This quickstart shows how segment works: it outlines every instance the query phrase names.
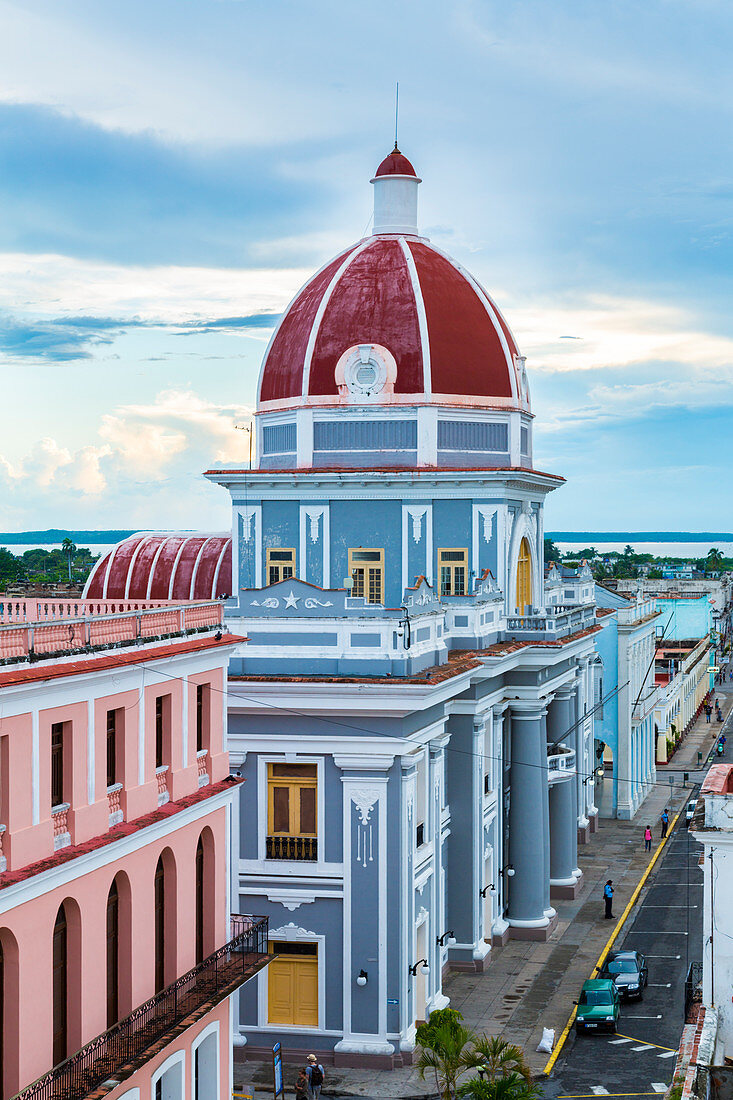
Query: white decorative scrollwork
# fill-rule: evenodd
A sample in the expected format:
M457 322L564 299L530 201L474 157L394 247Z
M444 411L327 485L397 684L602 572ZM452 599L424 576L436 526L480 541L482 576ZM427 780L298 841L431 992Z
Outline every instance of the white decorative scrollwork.
M329 607L333 606L332 601L321 601L314 597L309 597L305 599L305 608L309 609L313 609L317 607Z
M359 818L357 829L357 850L356 859L365 869L368 862L373 861L373 827L370 819L372 811L379 798L380 790L372 788L358 788L350 792L350 797L356 808Z
M250 601L250 606L259 606L272 609L278 608L280 602L278 598L274 597L268 597L262 601L259 601L254 599Z
M496 513L496 508L492 508L479 506L477 510L482 520L482 529L484 541L489 543L491 539L492 533L493 520Z
M309 521L310 537L313 544L317 543L319 538L319 521L324 513L324 508L306 508L305 512L308 517Z
M422 535L422 522L423 518L427 513L427 507L408 507L407 510L412 520L412 533L415 543L419 543Z
M314 938L317 933L296 925L293 921L284 926L269 930L268 935L270 939L293 940L303 937Z
M239 513L240 519L240 534L244 543L249 543L252 536L252 521L256 514L255 508L241 508Z

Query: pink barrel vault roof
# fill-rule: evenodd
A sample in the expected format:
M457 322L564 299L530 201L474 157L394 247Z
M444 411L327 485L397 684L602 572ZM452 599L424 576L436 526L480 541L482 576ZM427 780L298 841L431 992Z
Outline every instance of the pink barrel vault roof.
M227 534L171 533L138 533L124 540L100 558L89 577L83 595L85 599L207 600L231 594L232 575L231 552L231 536Z
M333 400L338 393L334 367L345 350L363 342L384 345L398 363L394 394L426 395L429 400L448 401L457 394L462 404L471 396L488 405L492 399L530 411L523 397L519 369L514 359L520 354L509 327L488 294L461 267L423 238L377 234L346 250L318 272L298 294L287 309L264 357L258 397L260 406L272 410L282 403L312 403L320 397Z

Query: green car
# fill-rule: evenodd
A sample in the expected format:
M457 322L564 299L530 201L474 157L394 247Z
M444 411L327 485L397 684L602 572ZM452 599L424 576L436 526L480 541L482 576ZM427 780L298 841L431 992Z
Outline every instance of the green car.
M606 1029L615 1033L620 1010L620 997L613 981L605 979L587 980L583 986L577 1008L575 1025L577 1034L583 1031Z

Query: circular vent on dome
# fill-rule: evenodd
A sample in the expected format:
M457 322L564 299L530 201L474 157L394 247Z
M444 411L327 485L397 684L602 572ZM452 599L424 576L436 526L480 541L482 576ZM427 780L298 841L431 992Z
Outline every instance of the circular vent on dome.
M342 354L337 363L334 374L340 396L352 399L369 397L374 395L394 392L394 385L397 375L397 368L395 358L385 347L375 344L362 344L350 348Z

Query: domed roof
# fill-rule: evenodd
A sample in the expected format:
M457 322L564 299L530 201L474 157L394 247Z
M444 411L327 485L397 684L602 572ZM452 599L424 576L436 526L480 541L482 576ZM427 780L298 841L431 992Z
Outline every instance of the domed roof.
M416 177L417 175L414 168L411 163L400 151L396 144L394 149L380 164L375 173L375 177L390 175L404 175Z
M264 356L258 393L258 412L268 412L300 405L337 404L350 400L344 368L370 345L382 363L380 388L369 392L370 403L401 404L437 404L515 408L529 413L529 397L523 360L508 325L483 287L459 264L417 233L417 190L420 182L410 161L396 147L381 163L374 178L374 232L330 261L309 280L286 309Z
M496 405L530 409L517 344L503 316L483 288L458 264L422 238L379 234L361 241L332 260L304 286L286 310L267 351L261 372L258 401L261 411L294 405L339 401L335 370L345 350L363 344L382 345L394 356L397 368L393 395L383 395L391 403L422 398L430 403Z
M138 533L122 541L98 561L88 579L83 594L83 599L168 600L207 600L231 593L232 573L231 536L227 534L159 533Z

